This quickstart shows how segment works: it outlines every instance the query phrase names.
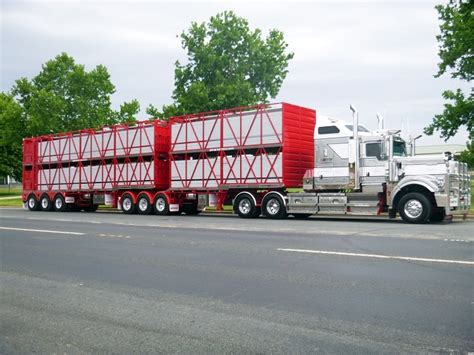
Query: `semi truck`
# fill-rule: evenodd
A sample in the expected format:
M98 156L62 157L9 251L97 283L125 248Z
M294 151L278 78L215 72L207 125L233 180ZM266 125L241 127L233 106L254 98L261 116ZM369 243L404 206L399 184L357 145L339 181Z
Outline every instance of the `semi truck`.
M384 130L381 115L378 130L370 130L359 124L358 111L352 106L352 123L317 115L314 109L286 103L274 103L172 117L167 121L157 120L27 138L23 140L23 202L28 210L57 211L96 211L99 205L110 205L127 214L197 214L209 207L220 209L225 205L231 205L234 213L243 218L265 217L279 219L289 216L302 220L316 214L363 215L386 215L390 218L400 217L408 223L438 222L456 215L466 215L470 207L470 178L466 164L455 160L452 155L415 156L415 139L405 141L398 130Z

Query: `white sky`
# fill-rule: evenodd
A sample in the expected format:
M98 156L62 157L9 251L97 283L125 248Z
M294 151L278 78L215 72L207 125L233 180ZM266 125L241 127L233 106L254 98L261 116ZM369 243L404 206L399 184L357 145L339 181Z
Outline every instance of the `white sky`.
M64 51L89 69L101 63L109 69L116 91L112 99L114 107L135 97L141 103L142 111L140 117L146 117L144 111L150 102L159 107L170 103L174 77L174 62L178 59L183 62L186 58L178 35L190 26L191 21L203 22L220 11L232 10L249 21L251 28L261 28L265 35L271 27L284 31L286 40L296 57L290 62L289 73L275 102L284 101L314 108L321 114L350 119L349 103L359 108L361 122L372 128L376 127L376 111L384 116L387 128L402 128L409 133L418 134L443 107L442 90L460 87L467 90L467 86L447 76L435 79L433 75L437 72L438 48L435 37L440 30L434 1L365 2L282 2L268 1L210 2L96 1L35 1L31 2L1 0L1 91L9 91L15 80L23 76L30 78L39 72L43 63ZM444 142L437 135L421 138L418 145L437 144ZM464 144L467 140L467 133L465 129L447 143Z

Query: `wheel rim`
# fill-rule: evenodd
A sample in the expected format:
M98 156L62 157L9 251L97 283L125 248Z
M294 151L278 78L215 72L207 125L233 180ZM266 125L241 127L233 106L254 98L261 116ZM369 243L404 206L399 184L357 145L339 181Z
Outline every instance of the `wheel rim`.
M63 203L62 199L58 197L57 199L56 197L55 204L56 209L58 209L58 210L62 208L63 204Z
M281 205L280 207L280 203L276 198L272 198L267 202L266 207L267 212L271 215L276 215L280 211Z
M404 207L404 211L406 215L410 218L415 219L419 217L423 212L423 207L422 203L418 200L414 199L412 199L407 201Z
M148 208L148 200L145 198L140 198L139 203L138 205L140 210L142 211L146 211Z
M166 202L163 197L159 197L156 201L156 210L159 212L163 212L165 210L166 204Z
M49 200L45 197L43 199L42 197L41 204L42 208L45 209L47 208L49 204Z
M251 203L249 199L245 198L239 202L239 203L238 207L240 212L245 215L249 214L251 209Z
M36 203L36 200L32 197L30 197L28 201L29 206L30 208L34 208Z
M122 205L124 209L124 210L128 211L130 210L132 206L132 202L130 198L127 197L123 200Z

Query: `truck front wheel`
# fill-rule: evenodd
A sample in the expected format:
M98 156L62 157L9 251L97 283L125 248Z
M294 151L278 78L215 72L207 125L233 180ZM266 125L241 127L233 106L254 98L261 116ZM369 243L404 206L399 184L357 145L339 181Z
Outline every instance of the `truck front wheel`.
M431 215L432 205L429 199L424 194L417 192L408 193L401 198L399 204L398 211L401 217L405 222L410 223L425 223Z

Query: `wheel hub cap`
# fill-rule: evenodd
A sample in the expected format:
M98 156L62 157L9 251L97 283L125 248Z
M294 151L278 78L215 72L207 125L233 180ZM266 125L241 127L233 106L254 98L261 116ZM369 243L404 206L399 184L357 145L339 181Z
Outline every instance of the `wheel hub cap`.
M29 204L30 208L34 208L35 204L35 200L34 198L30 198L29 200Z
M268 213L272 215L277 215L280 210L280 203L275 199L270 199L267 204L266 207Z
M420 201L413 199L406 202L404 210L405 214L411 218L417 218L421 215L423 211L423 207Z
M247 214L250 212L251 208L251 204L249 200L247 199L242 199L239 203L239 209L241 213L246 215Z
M129 198L125 198L127 199L124 199L123 204L124 209L128 211L129 210L131 209L132 203L130 199Z
M49 203L47 199L48 198L43 198L41 201L42 206L45 210L48 206L48 202Z
M57 198L55 202L55 206L57 209L61 209L63 204L61 199L59 198L58 199Z
M142 211L146 211L148 207L148 202L145 198L141 198L139 201L139 209Z
M160 212L164 211L165 207L165 203L164 199L160 198L158 198L156 202L156 209Z

